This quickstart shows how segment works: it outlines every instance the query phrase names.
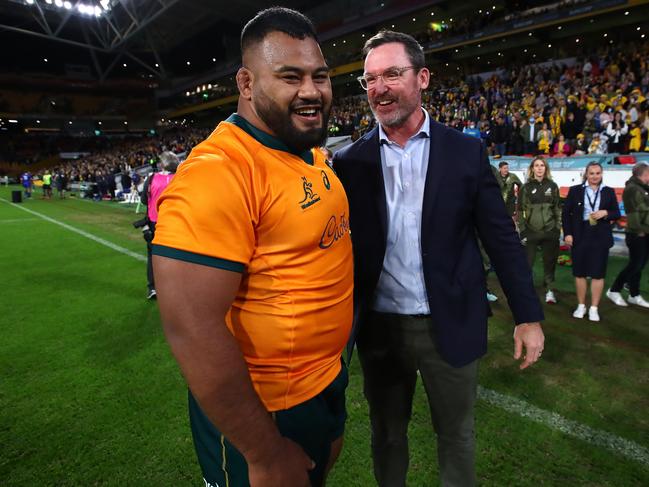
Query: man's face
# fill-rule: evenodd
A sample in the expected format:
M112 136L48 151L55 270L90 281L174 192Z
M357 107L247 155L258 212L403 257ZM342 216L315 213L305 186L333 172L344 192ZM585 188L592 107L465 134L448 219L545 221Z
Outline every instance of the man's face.
M429 86L429 72L427 68L421 69L408 69L403 71L397 82L387 85L382 77L377 77L376 81L368 90L368 100L371 109L377 119L384 127L395 128L404 125L410 117L416 116L421 104L421 91ZM408 56L403 45L399 43L387 43L372 49L368 54L365 60L364 69L366 75L370 74L376 76L382 74L387 70L412 66L412 62Z
M508 176L509 172L509 167L507 164L499 167L499 171L502 177L504 178Z
M242 95L250 94L250 101L254 112L265 125L267 130L293 149L300 152L323 144L326 139L328 118L331 106L332 94L329 72L318 43L313 38L298 39L281 32L272 32L260 43L249 48L244 55L244 66L238 75L238 81L242 71L246 69L250 72L248 91L242 90Z

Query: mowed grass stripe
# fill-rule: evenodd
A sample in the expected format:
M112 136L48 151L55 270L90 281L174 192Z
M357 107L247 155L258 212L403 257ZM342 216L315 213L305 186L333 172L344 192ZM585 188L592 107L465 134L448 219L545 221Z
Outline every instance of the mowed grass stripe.
M8 201L1 197L0 200L16 208L29 213L49 222L60 226L66 229L107 247L141 261L146 262L147 258L143 254L138 254L118 245L80 229L67 224L49 217L43 214Z

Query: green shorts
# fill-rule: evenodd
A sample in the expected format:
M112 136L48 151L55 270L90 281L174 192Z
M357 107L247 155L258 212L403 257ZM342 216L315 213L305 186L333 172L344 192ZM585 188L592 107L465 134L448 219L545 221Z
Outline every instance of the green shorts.
M289 409L275 412L273 416L281 434L299 444L316 465L310 472L311 486L316 487L323 485L325 469L329 459L331 443L343 435L346 418L345 392L348 382L347 367L342 362L342 369L332 383L316 396ZM189 414L194 444L206 487L249 487L247 463L244 458L210 421L205 415L190 391L189 396Z

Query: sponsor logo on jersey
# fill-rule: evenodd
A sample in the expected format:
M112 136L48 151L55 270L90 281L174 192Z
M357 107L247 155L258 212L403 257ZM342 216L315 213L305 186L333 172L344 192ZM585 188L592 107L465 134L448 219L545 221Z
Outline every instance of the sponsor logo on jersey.
M302 209L306 209L321 200L317 193L314 193L313 189L313 185L307 178L303 176L302 178L304 197L299 203Z
M338 221L336 215L332 215L328 221L322 233L319 245L320 249L327 249L350 232L349 221L344 213L343 213Z

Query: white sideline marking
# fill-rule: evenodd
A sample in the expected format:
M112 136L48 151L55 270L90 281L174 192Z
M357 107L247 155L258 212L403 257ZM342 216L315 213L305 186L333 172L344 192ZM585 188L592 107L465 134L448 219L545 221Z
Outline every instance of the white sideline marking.
M478 385L478 395L479 399L508 412L513 413L588 443L611 450L620 455L637 462L645 466L649 466L649 449L634 442L604 431L598 430L569 419L565 418L557 413L541 409L525 401L482 387ZM86 232L1 198L0 200L52 223L56 224L119 252L141 261L146 261L146 257L124 248Z
M0 200L14 207L38 217L49 222L60 226L68 230L83 236L89 239L112 249L116 251L129 256L137 260L146 262L147 258L144 256L131 251L99 237L64 223L32 210L10 202L1 197Z
M526 402L507 395L501 394L495 391L478 386L478 398L505 411L516 414L553 429L591 444L605 448L637 462L645 466L649 466L649 449L634 442L604 431L598 430L566 418L556 413L541 409Z

